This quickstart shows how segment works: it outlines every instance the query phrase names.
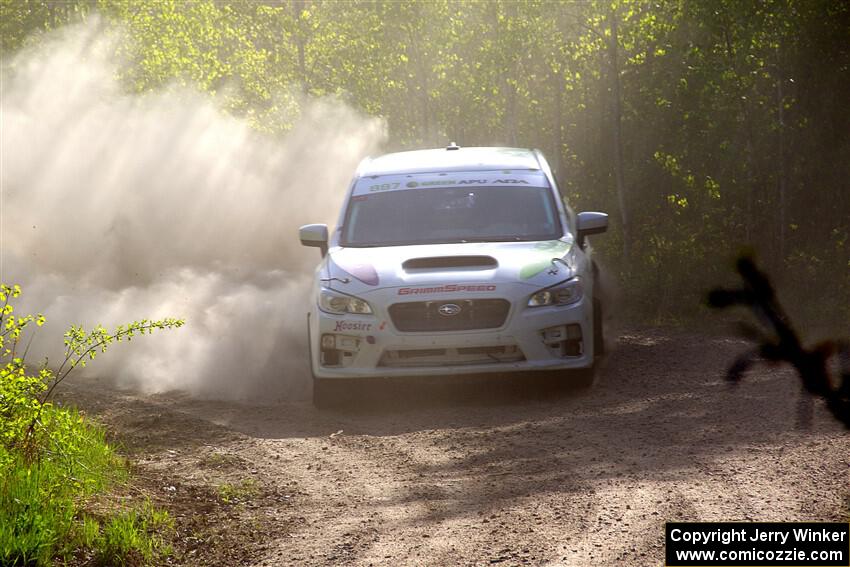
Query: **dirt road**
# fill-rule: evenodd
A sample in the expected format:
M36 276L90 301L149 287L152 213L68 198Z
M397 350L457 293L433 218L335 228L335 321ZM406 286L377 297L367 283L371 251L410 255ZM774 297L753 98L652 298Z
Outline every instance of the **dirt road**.
M194 565L662 565L665 520L849 521L850 515L850 436L816 403L810 429L796 427L798 395L797 377L788 369L759 367L736 389L723 380L724 367L747 345L737 339L647 330L621 333L597 386L589 392L544 392L513 381L458 385L416 386L394 391L389 402L360 401L354 410L318 412L308 402L244 405L194 401L175 394L144 398L79 381L67 395L106 422L136 461L141 486L177 518L178 541L173 562Z

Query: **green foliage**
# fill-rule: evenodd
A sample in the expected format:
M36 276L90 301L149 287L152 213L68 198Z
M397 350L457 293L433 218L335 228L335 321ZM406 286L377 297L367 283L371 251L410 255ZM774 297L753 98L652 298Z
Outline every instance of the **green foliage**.
M87 14L92 6L92 0L82 0L74 2L40 2L32 1L24 2L20 0L0 0L0 53L9 53L25 44L29 40L39 37L42 33L55 29Z
M99 325L88 333L80 326L73 326L64 334L65 357L56 372L45 366L35 374L28 373L24 358L17 356L19 343L25 329L32 323L41 328L46 319L41 315L16 316L11 301L21 294L19 285L9 286L0 282L0 363L4 364L0 370L0 415L4 418L0 425L0 439L7 449L33 450L38 457L41 440L40 436L47 428L41 419L45 409L50 407L49 398L56 387L78 366L83 367L115 342L130 341L137 335L149 334L156 330L178 328L185 324L183 320L168 318L155 321L144 319L119 326L112 332Z
M627 304L650 316L693 313L706 286L726 272L725 264L742 246L755 249L774 272L788 274L779 286L808 301L814 320L824 316L840 325L850 318L850 193L844 190L850 171L850 116L843 107L850 94L850 4L842 0L719 0L699 3L676 0L520 0L346 1L295 0L288 2L79 0L62 3L0 1L3 46L11 50L43 31L97 11L129 32L118 53L130 63L121 71L130 91L144 91L175 83L195 86L223 100L227 108L268 133L286 132L305 95L336 96L369 114L387 118L391 150L442 145L453 139L462 145L513 145L542 148L554 163L562 187L576 207L611 211L612 232L594 242L611 272L622 276ZM829 298L818 303L807 293L812 277L829 282Z
M174 525L173 519L164 511L155 509L149 501L145 501L141 506L120 512L108 518L99 530L95 529L96 521L86 516L81 524L81 534L88 538L90 542L89 547L96 550L96 561L102 565L125 565L132 562L127 559L141 559L146 565L159 556L171 553L171 549L164 539L173 531Z
M255 480L249 478L244 479L237 483L225 483L219 486L218 491L219 496L222 501L227 504L233 504L247 501L256 496L259 490Z
M49 564L55 555L65 549L73 550L75 542L72 536L79 505L87 498L126 478L124 463L105 441L102 429L88 422L77 412L71 409L50 407L42 413L43 427L43 452L38 460L33 461L30 455L4 447L0 448L3 461L0 488L0 564Z
M125 463L106 441L103 429L72 408L55 406L49 399L54 389L76 366L83 366L112 343L157 330L183 326L183 320L136 321L109 331L99 326L90 332L74 326L65 335L65 359L55 372L46 366L31 374L19 349L27 329L34 325L36 329L44 324L44 316L16 316L12 300L22 293L19 287L0 284L0 399L0 563L4 565L48 565L57 556L68 556L81 547L90 547L105 565L121 564L131 555L149 562L155 553L165 551L164 543L153 534L167 524L167 518L147 504L139 510L119 511L118 515L106 519L102 527L80 512L87 499L128 478Z

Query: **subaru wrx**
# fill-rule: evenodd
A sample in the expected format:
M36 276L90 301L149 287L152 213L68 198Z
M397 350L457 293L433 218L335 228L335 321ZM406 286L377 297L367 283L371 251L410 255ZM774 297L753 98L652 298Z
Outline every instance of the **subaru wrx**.
M562 193L542 153L537 150L494 147L461 148L453 144L446 148L400 152L363 160L354 176L332 234L323 223L300 227L301 243L321 248L322 260L316 271L314 289L307 320L315 404L325 404L339 385L361 378L557 371L558 378L585 385L592 384L596 360L602 350L602 306L598 292L598 271L592 259L587 236L607 230L608 215L597 212L575 213Z

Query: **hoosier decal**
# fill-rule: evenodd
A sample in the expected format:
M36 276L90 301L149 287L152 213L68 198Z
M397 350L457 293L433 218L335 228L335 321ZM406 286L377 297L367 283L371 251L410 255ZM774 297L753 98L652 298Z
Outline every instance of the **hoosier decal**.
M368 323L353 321L337 321L334 331L336 332L343 331L370 331L372 327L372 323Z

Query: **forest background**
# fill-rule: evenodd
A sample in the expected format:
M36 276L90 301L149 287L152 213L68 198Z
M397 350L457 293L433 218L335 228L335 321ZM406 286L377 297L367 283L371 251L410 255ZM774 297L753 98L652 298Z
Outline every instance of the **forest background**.
M576 210L607 210L612 218L610 233L593 241L616 291L618 310L630 318L657 322L692 321L704 314L703 297L706 289L734 278L731 261L741 250L750 249L773 276L791 313L809 327L846 333L850 314L850 20L850 4L842 0L651 0L558 2L538 0L385 2L298 0L288 2L79 0L56 2L0 0L0 38L4 64L21 48L40 41L46 31L97 16L128 31L117 55L128 60L120 78L128 92L150 91L176 84L193 86L225 102L224 107L269 136L284 136L305 99L331 96L387 123L387 151L460 144L538 147L547 155Z

